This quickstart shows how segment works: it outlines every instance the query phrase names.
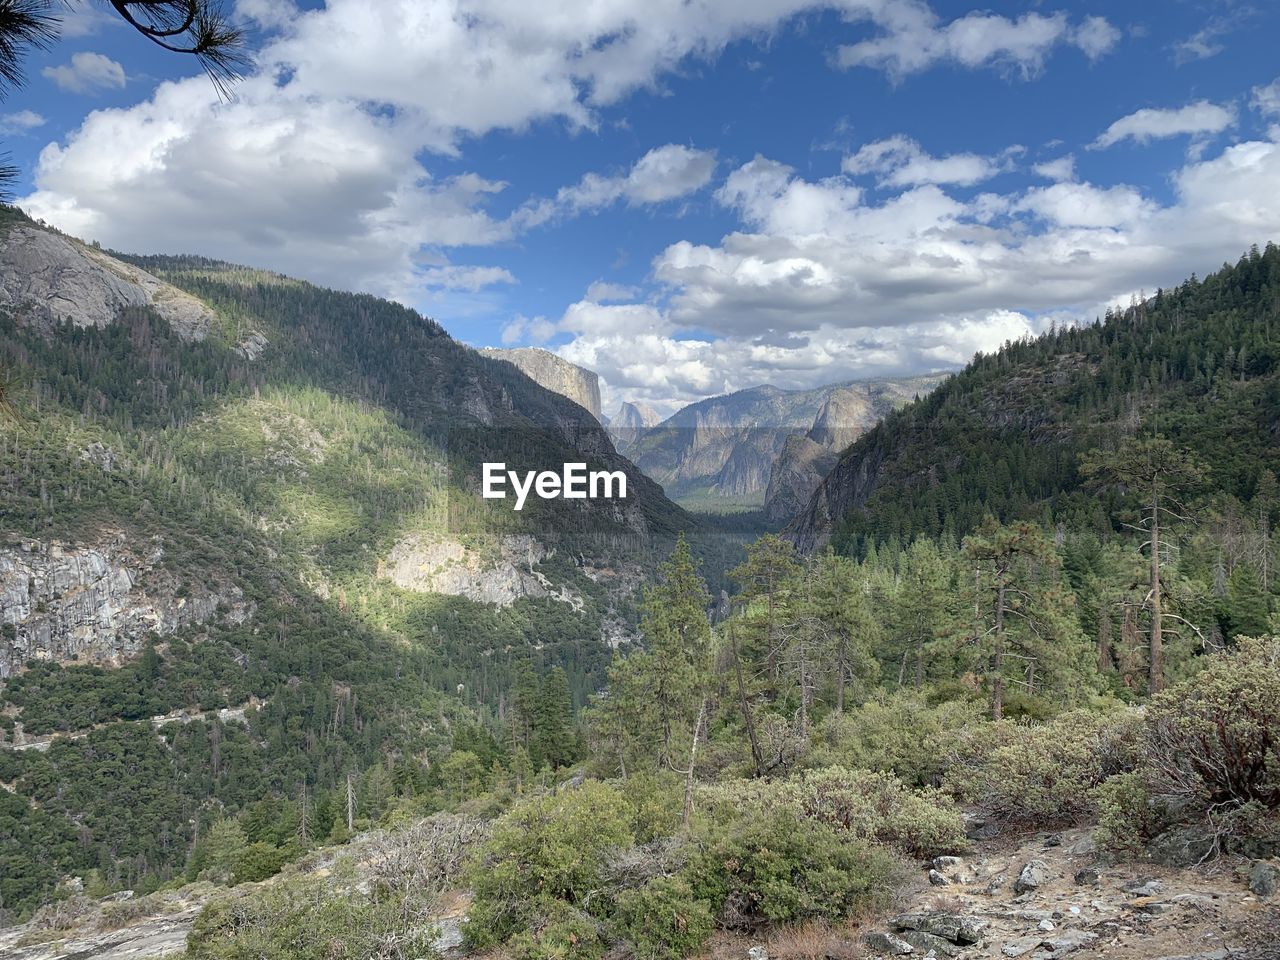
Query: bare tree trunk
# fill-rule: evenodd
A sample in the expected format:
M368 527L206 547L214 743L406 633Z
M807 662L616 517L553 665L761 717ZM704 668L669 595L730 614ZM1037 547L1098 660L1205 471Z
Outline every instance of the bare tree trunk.
M731 647L734 663L739 700L745 727L751 750L756 778L764 775L764 762L755 727L752 712L748 701L736 639L736 633L731 622L729 629Z
M996 646L992 658L992 668L993 672L991 709L992 719L997 721L1003 719L1004 695L1004 680L1003 675L1005 596L1006 586L1001 573L997 591L995 618L995 632Z
M706 698L704 697L701 702L698 716L694 726L688 769L686 773L686 781L682 822L683 830L686 834L690 831L693 808L693 791L695 763L700 734L706 712Z
M1151 594L1152 616L1149 658L1149 693L1155 694L1161 691L1164 685L1164 676L1162 630L1162 589L1160 569L1161 545L1160 541L1159 504L1156 483L1153 479L1152 494L1151 553Z

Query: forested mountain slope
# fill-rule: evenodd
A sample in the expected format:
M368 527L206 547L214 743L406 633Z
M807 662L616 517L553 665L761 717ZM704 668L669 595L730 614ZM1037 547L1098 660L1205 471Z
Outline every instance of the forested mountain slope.
M832 541L839 550L860 553L870 543L905 542L918 535L960 537L975 527L988 512L1003 520L1053 518L1096 528L1108 525L1106 502L1081 489L1080 454L1125 435L1161 433L1208 462L1212 488L1245 501L1252 496L1262 472L1280 469L1280 250L1271 245L1200 281L1194 278L1085 327L1059 329L1035 340L1009 344L995 354L978 356L966 369L924 399L892 414L847 451L788 530L789 539L808 552Z
M0 684L0 915L23 909L47 894L58 875L96 870L106 885L147 888L180 871L210 818L255 808L269 857L286 857L290 841L328 834L349 781L363 818L376 816L433 775L433 760L480 718L509 723L535 709L528 683L520 705L511 702L517 667L549 675L547 716L559 718L599 686L612 642L632 631L635 592L649 561L694 522L623 458L588 411L534 383L508 363L486 359L411 310L373 297L338 293L264 272L188 257L113 258L4 210L0 279ZM628 500L531 502L522 512L478 496L480 463L491 459L525 470L578 461L628 474ZM531 764L558 763L562 742L532 749ZM149 723L162 714L180 714L183 722ZM36 271L23 251L42 249Z

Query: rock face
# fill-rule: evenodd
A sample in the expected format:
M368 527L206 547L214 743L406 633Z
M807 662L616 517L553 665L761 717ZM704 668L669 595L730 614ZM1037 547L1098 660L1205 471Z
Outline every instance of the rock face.
M549 556L545 546L532 536L518 535L501 537L491 552L472 549L455 540L434 538L423 535L410 535L398 541L379 570L379 575L408 590L457 596L505 607L522 598L550 597L580 609L582 600L563 586L556 587L536 567Z
M771 519L788 520L808 499L842 449L891 411L938 385L942 374L898 380L857 381L802 391L785 390L766 385L694 403L643 434L626 451L642 470L662 484L670 496L690 498L705 496L732 498L751 504L765 504ZM804 438L809 443L793 443L794 438Z
M658 425L662 418L654 409L642 403L623 402L615 414L609 418L608 429L619 451L625 454L631 446L648 430Z
M765 517L773 524L783 524L802 511L829 472L836 466L843 451L891 410L929 392L941 382L942 376L934 375L899 381L875 381L838 387L831 391L816 414L812 425L803 438L789 438L773 466L765 499Z
M484 355L493 359L504 360L513 364L532 380L541 386L574 401L587 410L598 420L602 420L602 409L598 374L571 363L546 350L538 348L518 348L504 349L486 348L479 351Z
M206 622L220 615L239 623L252 611L237 587L181 582L159 566L164 554L160 544L132 545L123 531L112 531L85 545L71 546L57 542L26 540L0 550L0 678L16 672L28 660L115 663L140 653L151 635L167 636L186 626Z
M77 327L104 326L114 322L122 310L131 307L151 307L167 320L182 339L190 341L204 340L217 317L203 302L136 267L124 263L66 236L19 224L0 236L0 307L11 310L17 317L43 327L68 320ZM263 343L254 342L253 349L260 351L266 340L255 334Z

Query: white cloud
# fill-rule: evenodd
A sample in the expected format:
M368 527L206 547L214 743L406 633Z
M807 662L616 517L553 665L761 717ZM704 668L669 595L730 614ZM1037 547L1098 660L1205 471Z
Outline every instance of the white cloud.
M1071 41L1091 60L1097 60L1111 51L1118 43L1121 37L1121 32L1101 16L1090 16L1085 18L1074 31Z
M419 275L423 283L427 286L461 291L476 292L487 287L502 284L513 284L517 282L515 277L505 268L489 266L442 265L425 269Z
M1251 95L1251 106L1265 117L1280 117L1280 77L1270 84L1253 88Z
M1219 133L1236 124L1236 114L1234 109L1202 100L1177 109L1141 109L1114 122L1091 144L1091 149L1105 149L1130 138L1141 144L1156 139L1185 135L1200 136Z
M262 77L242 83L233 103L218 103L203 76L160 85L151 99L128 109L97 110L62 144L50 144L41 153L36 174L37 191L19 202L26 210L78 236L93 236L114 248L142 252L194 252L267 267L330 285L370 291L412 302L425 283L448 275L422 271L448 266L438 254L424 264L419 250L494 243L509 236L508 228L484 212L484 203L504 185L469 174L437 182L414 157L414 141L403 129L348 102L292 99Z
M1076 179L1075 164L1075 156L1068 155L1034 165L1032 169L1035 174L1044 178L1056 181L1071 181Z
M637 161L627 173L609 176L589 172L576 184L560 189L553 200L544 199L527 203L512 216L512 223L519 229L526 229L560 217L599 210L621 201L634 206L660 203L684 197L701 189L710 182L716 163L714 152L698 150L681 145L670 144L650 150Z
M35 172L36 191L20 202L34 213L73 233L89 234L118 249L190 251L267 266L331 284L355 287L421 304L429 283L443 281L473 285L499 276L483 264L450 272L446 252L451 246L501 243L544 220L613 203L648 204L678 199L704 187L715 172L714 154L674 144L652 150L626 172L585 177L558 197L523 206L508 220L489 215L489 205L503 184L468 175L442 180L432 177L430 152L456 154L469 138L552 120L574 129L594 127L603 107L640 88L653 88L690 59L712 59L736 39L763 39L800 13L831 9L891 33L914 21L947 34L946 56L973 65L1020 56L1023 36L1036 30L1037 19L968 18L944 25L923 0L745 0L737 4L682 0L603 0L585 5L530 4L525 0L332 0L317 9L300 10L291 0L237 0L236 13L269 35L257 58L259 74L237 87L237 102L220 106L203 77L159 86L151 98L128 109L94 112L78 129L44 151ZM122 86L124 70L100 54L84 53L49 71L55 82L81 89ZM798 184L792 198L795 217L823 196ZM83 16L94 8L78 4L80 23L87 32L114 20Z
M880 186L899 187L928 184L970 186L991 178L1007 168L1008 153L1000 157L988 157L970 153L962 153L939 157L930 156L912 139L900 135L865 145L855 154L844 159L842 168L846 174L877 174Z
M503 345L512 345L520 343L530 343L539 345L548 342L556 333L556 324L544 317L527 318L522 315L518 315L503 326L500 334Z
M47 120L41 115L29 109L0 116L0 133L11 135L27 133L45 124Z
M556 327L574 338L558 352L599 371L617 396L668 405L762 381L798 386L850 377L917 371L963 363L972 353L1045 328L1050 321L1090 320L1110 304L1126 302L1132 292L1170 285L1236 258L1250 245L1280 237L1280 142L1261 140L1231 145L1212 158L1188 160L1172 178L1175 199L1163 204L1135 188L1068 181L957 200L937 185L910 186L873 203L843 176L808 181L786 166L760 156L731 172L716 197L741 219L741 229L712 244L673 242L654 259L653 272L668 294L655 304L574 303ZM1055 174L1070 172L1060 157Z
M1014 19L990 13L974 12L944 24L926 4L911 2L878 4L878 10L861 13L885 29L881 36L839 48L836 61L843 67L861 66L882 69L897 78L921 71L940 62L952 62L970 68L992 65L1010 68L1027 77L1039 74L1052 50L1065 43L1080 49L1092 60L1110 51L1119 40L1119 32L1102 17L1090 16L1074 27L1065 14L1028 13Z
M82 51L73 54L68 64L43 68L42 74L62 90L73 93L87 94L112 89L123 89L126 84L125 71L119 63L102 54Z
M631 286L611 283L604 281L595 281L589 287L586 294L586 300L599 302L620 301L632 300L639 296L638 288Z

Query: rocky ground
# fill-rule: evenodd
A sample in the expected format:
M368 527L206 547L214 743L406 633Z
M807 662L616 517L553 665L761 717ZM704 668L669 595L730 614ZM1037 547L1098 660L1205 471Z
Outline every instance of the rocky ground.
M890 913L843 931L788 930L769 938L720 937L710 945L710 960L851 960L887 956L917 957L923 960L1020 960L1100 960L1280 960L1280 865L1267 862L1218 862L1189 870L1141 864L1108 864L1096 854L1088 828L1013 840L981 840L969 857L938 857ZM9 960L148 960L180 956L199 908L220 889L205 883L132 901L120 895L67 907L68 916L47 913L28 924L0 930L0 956ZM442 898L436 940L443 952L454 952L461 941L459 925L469 900L462 893ZM310 871L326 871L331 858L321 855L310 864Z
M861 943L872 955L1042 960L1106 958L1113 960L1267 960L1280 957L1280 896L1274 891L1280 869L1273 863L1220 862L1188 870L1137 863L1110 865L1096 855L1090 829L1035 835L1020 842L993 840L980 842L971 857L938 857L918 889L892 914L865 928Z

